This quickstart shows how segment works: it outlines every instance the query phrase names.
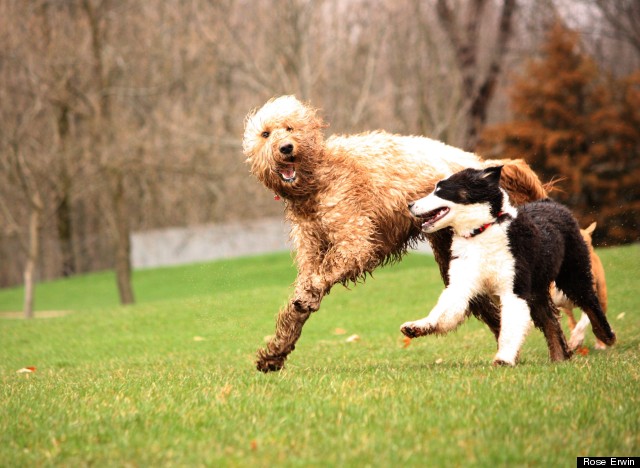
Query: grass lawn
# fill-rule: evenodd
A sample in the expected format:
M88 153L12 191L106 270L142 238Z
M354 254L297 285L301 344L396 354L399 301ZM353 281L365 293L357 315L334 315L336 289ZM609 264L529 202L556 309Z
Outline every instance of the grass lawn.
M119 307L112 273L101 273L38 285L35 317L53 309L55 317L27 321L9 318L21 305L21 289L0 290L0 466L423 466L500 465L575 466L577 456L640 456L640 245L598 250L607 272L610 303L608 315L620 343L608 351L593 350L594 336L587 334L587 353L562 364L550 364L542 334L535 329L528 337L517 368L492 368L495 341L488 329L473 318L448 337L415 339L405 348L399 329L401 323L424 316L434 304L442 288L434 259L415 253L350 290L337 286L308 324L284 371L265 375L254 370L254 353L274 327L274 315L289 295L295 271L287 254L135 272L136 306ZM15 371L28 365L38 368L34 374L20 374ZM353 333L361 338L356 342L345 341Z

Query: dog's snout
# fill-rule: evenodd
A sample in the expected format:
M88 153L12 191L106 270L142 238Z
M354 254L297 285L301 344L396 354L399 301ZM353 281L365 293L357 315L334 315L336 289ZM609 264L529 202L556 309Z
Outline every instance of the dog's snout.
M281 145L279 149L282 154L288 155L292 153L294 148L292 143L286 143L282 145Z
M415 202L411 202L408 204L408 208L410 211L415 204Z

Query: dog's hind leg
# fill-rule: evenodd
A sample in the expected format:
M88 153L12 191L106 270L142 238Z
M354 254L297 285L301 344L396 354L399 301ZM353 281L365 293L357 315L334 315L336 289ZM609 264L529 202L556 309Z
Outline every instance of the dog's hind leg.
M582 345L584 341L586 329L590 323L588 316L583 312L581 317L579 321L572 327L569 340L569 346L572 351L574 351Z
M514 366L517 361L520 349L529 330L531 321L531 315L527 302L513 294L505 294L500 297L501 301L501 322L500 333L498 339L498 351L494 358L493 365L509 365Z
M537 328L541 329L546 339L551 361L560 361L569 359L572 353L568 346L560 324L558 314L549 294L543 294L533 298L530 302L533 322Z

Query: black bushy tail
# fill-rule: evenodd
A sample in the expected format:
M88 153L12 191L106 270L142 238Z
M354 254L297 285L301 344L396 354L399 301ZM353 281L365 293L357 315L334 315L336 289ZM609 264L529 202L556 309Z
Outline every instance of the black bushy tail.
M595 336L607 345L615 344L616 337L602 309L595 291L589 251L580 233L577 222L565 207L564 213L557 222L563 225L565 245L564 256L560 272L556 280L556 284L572 302L582 309L588 316L592 325L592 329Z
M588 316L591 323L593 332L595 336L607 345L613 345L616 341L616 336L609 323L596 297L595 300L588 301L592 304L590 308L586 303L584 306L578 304L579 307L583 309Z

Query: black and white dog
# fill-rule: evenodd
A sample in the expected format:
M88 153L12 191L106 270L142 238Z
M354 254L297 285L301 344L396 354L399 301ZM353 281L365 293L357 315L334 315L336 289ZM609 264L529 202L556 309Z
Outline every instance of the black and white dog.
M544 332L552 361L566 360L571 356L550 295L550 285L554 280L558 288L589 316L596 336L606 344L613 344L616 338L601 308L593 286L589 252L582 237L576 220L567 208L548 199L527 204L518 209L510 205L507 194L499 186L502 166L482 170L466 169L439 182L431 194L409 205L410 212L423 221L423 232L430 233L449 227L453 232L449 273L449 283L431 312L426 318L402 324L401 332L410 338L432 334L443 334L455 329L466 318L469 304L477 296L485 294L499 298L501 306L500 330L494 364L515 365L531 321Z

